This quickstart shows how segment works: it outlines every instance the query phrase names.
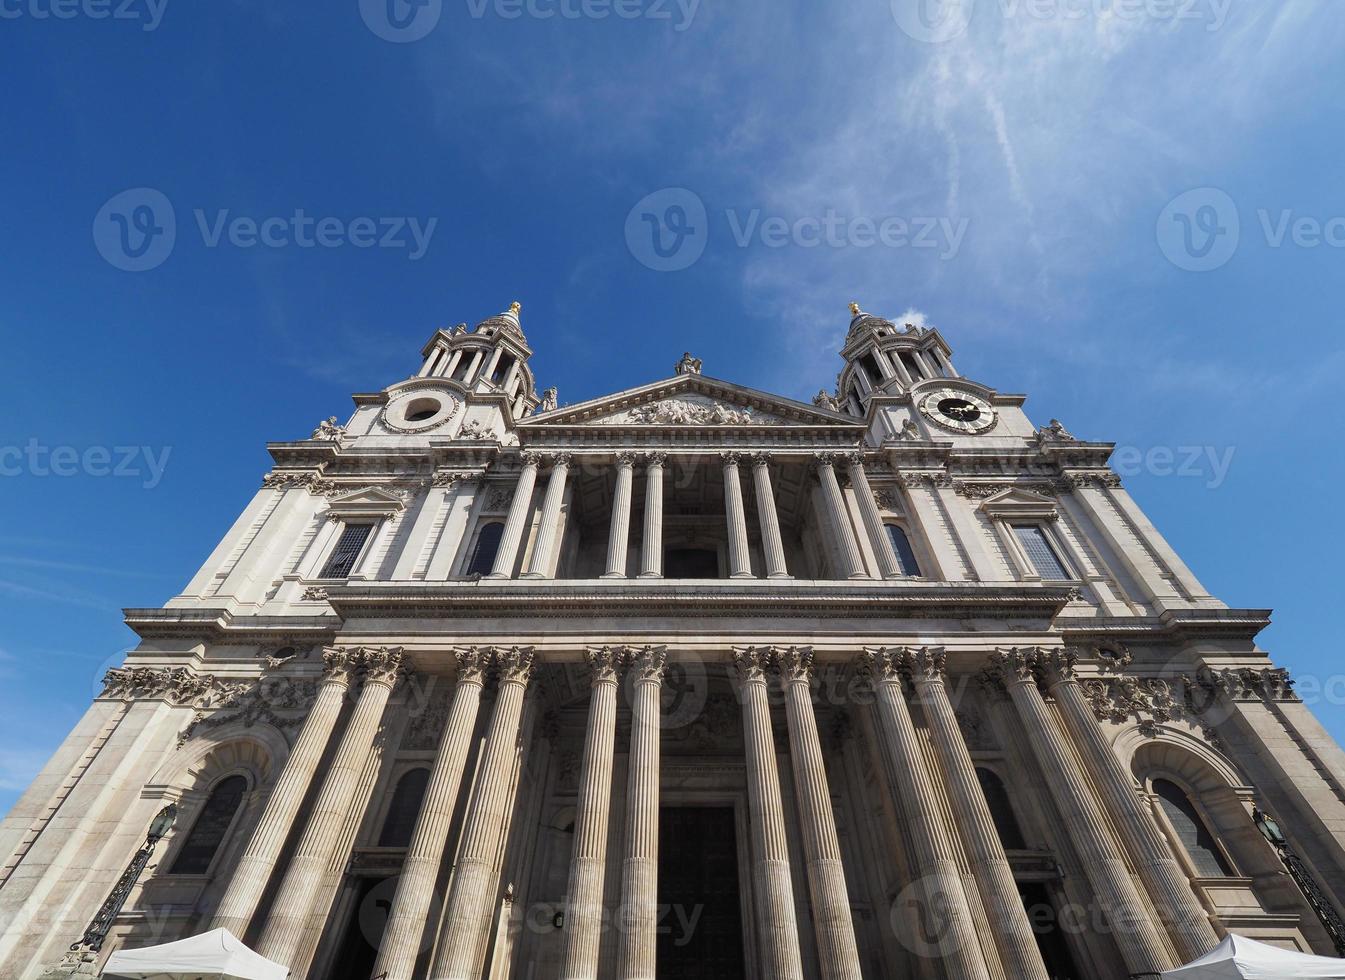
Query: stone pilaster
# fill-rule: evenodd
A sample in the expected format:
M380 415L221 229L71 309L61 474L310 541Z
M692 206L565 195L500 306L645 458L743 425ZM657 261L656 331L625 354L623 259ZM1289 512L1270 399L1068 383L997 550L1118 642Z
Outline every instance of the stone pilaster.
M811 694L812 650L804 647L776 648L774 656L784 684L790 748L817 942L823 980L861 980L861 972L837 832Z
M617 471L612 510L605 577L610 578L625 578L626 572L632 499L633 475L635 459L631 452L619 453L616 461Z
M774 980L802 980L802 968L784 816L766 676L771 657L770 651L760 648L747 648L734 651L742 703L747 782L753 846L753 875L758 929L762 950L763 975Z
M864 453L856 452L847 454L846 459L850 481L853 486L865 529L879 564L882 577L888 579L903 577L903 573L879 511L864 468Z
M603 647L586 652L592 677L591 697L580 779L562 944L560 980L597 980L601 934L604 923L603 896L614 758L617 699L620 675L627 653L619 648Z
M315 772L329 741L348 690L358 656L344 648L328 648L323 651L324 675L315 700L267 803L262 816L232 876L212 922L212 928L226 928L239 938L246 934L272 874L284 843L291 830Z
M1054 719L1037 685L1036 671L1042 664L1044 652L1034 648L999 649L990 661L993 675L1005 685L1069 834L1127 967L1130 973L1160 973L1174 966L1155 923L1150 918L1098 801Z
M571 459L570 454L560 453L552 457L552 469L543 503L538 533L528 569L523 577L532 578L552 578L552 564L556 545L560 535L560 520Z
M752 460L755 491L767 574L767 578L789 578L776 505L770 473L770 455L766 453L753 454Z
M524 698L534 665L532 648L513 647L494 650L499 686L494 711L477 769L477 783L463 826L461 843L445 912L439 945L429 976L434 980L473 980L490 931L491 914L497 897L494 893L495 865L509 821L508 809Z
M488 578L505 579L512 577L530 508L540 463L538 453L526 452L521 455L523 467L520 473L492 571Z
M730 578L752 578L746 519L739 468L740 454L733 452L721 453L723 475L730 567Z
M646 457L646 492L643 531L641 578L661 578L663 574L662 534L663 512L663 482L665 453L648 453Z
M310 817L281 884L257 948L262 955L290 967L297 975L302 975L308 964L297 962L311 914L324 914L326 909L315 909L323 877L341 828L349 814L391 691L404 669L401 648L359 648L358 663L364 678L358 701L340 741Z
M848 578L867 578L862 559L849 519L842 492L834 470L835 453L819 453L814 457L821 490L832 537L837 547L841 563L840 573Z
M1206 912L1139 792L1132 776L1125 769L1103 733L1074 672L1076 654L1068 649L1051 653L1044 664L1048 690L1059 705L1066 727L1094 776L1116 828L1136 864L1155 907L1166 924L1180 954L1188 961L1199 958L1219 944L1219 939Z
M658 868L661 687L667 656L663 648L645 648L634 653L631 663L633 698L622 889L622 902L618 923L621 935L617 977L621 980L653 980L655 972L658 908L657 890Z
M388 980L411 980L417 957L422 949L436 882L441 865L479 707L485 671L489 663L489 653L475 648L456 651L456 686L448 718L441 736L425 796L398 883L373 975L385 975Z
M917 699L922 708L939 764L942 768L955 819L985 906L1006 974L1013 980L1048 980L1048 974L987 803L945 685L945 653L940 647L903 651L903 661L910 668Z
M989 974L978 940L948 827L944 824L932 776L928 770L903 692L900 671L904 665L902 653L883 649L866 651L863 663L874 680L881 729L895 764L893 769L900 806L912 841L920 883L933 920L940 920L939 949L949 973L961 980L988 980Z

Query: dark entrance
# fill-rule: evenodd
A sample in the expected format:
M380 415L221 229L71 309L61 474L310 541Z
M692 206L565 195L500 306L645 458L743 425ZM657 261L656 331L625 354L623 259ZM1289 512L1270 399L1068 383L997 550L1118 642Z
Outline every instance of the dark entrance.
M664 564L664 574L666 578L685 579L715 579L719 577L718 555L716 551L707 549L675 548L666 550Z
M734 811L730 808L685 807L660 810L659 892L660 924L657 948L657 974L660 980L745 980L745 974Z
M1039 882L1018 882L1018 889L1023 901L1048 973L1052 980L1080 980L1084 976L1078 969L1063 931L1059 924L1056 906L1046 885Z

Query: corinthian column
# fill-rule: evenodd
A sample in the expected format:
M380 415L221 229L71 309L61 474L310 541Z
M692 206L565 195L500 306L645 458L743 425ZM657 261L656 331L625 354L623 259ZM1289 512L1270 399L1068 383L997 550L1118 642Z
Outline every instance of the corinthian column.
M357 659L364 675L360 696L337 749L310 818L271 907L271 912L257 948L259 953L300 973L306 965L296 962L310 916L327 911L313 907L341 827L349 813L390 693L402 671L403 660L401 648L360 648Z
M993 673L1002 680L1019 715L1035 755L1095 894L1112 928L1112 933L1130 973L1160 973L1174 966L1156 926L1149 917L1098 802L1037 687L1036 670L1043 664L1044 652L1030 647L998 650L991 660Z
M537 538L525 578L552 578L552 561L559 534L560 517L571 459L570 454L560 453L552 457L553 464L544 499Z
M879 564L882 577L890 579L902 577L902 571L878 508L864 469L864 455L860 451L846 455L849 478L854 489L864 526Z
M616 710L619 679L626 653L619 649L604 647L586 652L592 676L591 698L580 780L580 793L576 814L564 926L560 980L595 980L598 972L600 940L603 922L603 895L614 755Z
M429 976L435 980L474 980L490 928L491 915L495 900L492 886L495 864L509 820L506 812L513 772L524 697L534 664L533 649L516 647L494 651L499 677L496 704L478 766L476 788L464 822L458 858L444 915L440 943Z
M776 648L775 654L784 684L790 750L799 805L803 844L823 980L862 980L835 820L811 696L812 651L807 647Z
M722 453L723 475L731 578L752 578L746 521L739 469L740 454L731 452Z
M538 454L526 451L521 457L523 468L520 473L492 571L488 578L506 579L512 576L525 525L527 520L540 463Z
M855 540L842 494L833 466L836 453L819 453L814 457L828 520L831 525L831 534L839 549L841 558L841 574L852 579L868 577L864 569L862 558Z
M648 453L646 457L646 493L643 530L641 578L663 578L662 530L663 512L663 470L665 453Z
M618 915L621 932L618 972L618 980L653 980L655 972L658 909L657 900L659 809L661 686L667 653L661 648L647 647L635 653L630 666L633 683L633 697L622 889L622 906Z
M764 976L777 980L802 980L802 969L784 817L765 671L770 663L770 652L757 647L734 651L741 692L748 789L754 855L753 874L759 934L763 948Z
M935 751L944 775L954 816L969 858L1007 975L1014 980L1048 980L1048 975L1029 920L1017 890L1013 874L962 734L944 682L945 653L941 647L905 651L904 659L911 671L917 699L922 707Z
M942 820L940 804L903 693L900 672L904 664L902 654L884 649L866 651L863 662L875 682L881 729L895 764L892 771L897 783L898 802L911 836L922 891L931 910L938 910L942 934L936 938L950 974L962 980L988 980L989 974L977 937L948 826Z
M754 481L759 519L761 529L766 568L768 578L789 578L784 552L776 504L770 474L770 454L759 453L752 456Z
M239 938L245 935L272 874L285 840L290 833L301 804L329 740L348 690L357 658L344 648L328 648L323 651L324 675L315 700L303 725L293 750L286 761L259 822L234 872L212 922L212 928L226 928Z
M1218 938L1206 913L1133 782L1102 732L1074 672L1075 650L1053 651L1044 667L1049 691L1059 705L1068 731L1091 769L1119 834L1138 866L1140 874L1158 912L1167 925L1181 955L1188 961L1201 957L1219 944Z
M626 574L632 495L634 456L630 451L618 454L616 462L617 468L616 485L613 500L605 578L624 578Z
M456 688L447 721L441 737L422 806L400 876L373 974L386 976L386 980L410 980L423 942L435 888L477 715L489 654L474 647L456 652Z

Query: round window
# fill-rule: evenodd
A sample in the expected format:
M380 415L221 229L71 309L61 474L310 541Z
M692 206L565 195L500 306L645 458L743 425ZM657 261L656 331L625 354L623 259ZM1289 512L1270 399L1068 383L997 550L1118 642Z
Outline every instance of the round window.
M438 400L433 398L417 398L408 405L405 411L405 420L411 423L424 422L434 417L440 411L442 406Z

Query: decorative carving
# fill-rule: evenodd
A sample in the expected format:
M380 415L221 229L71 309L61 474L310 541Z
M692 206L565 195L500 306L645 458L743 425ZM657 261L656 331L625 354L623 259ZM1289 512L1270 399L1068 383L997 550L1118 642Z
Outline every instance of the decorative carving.
M1040 428L1036 431L1036 439L1039 444L1058 442L1074 442L1078 441L1063 425L1058 419L1051 419L1048 426Z
M314 680L278 677L262 679L254 684L234 683L210 703L199 705L189 725L179 733L176 745L180 748L197 733L237 722L246 729L263 722L289 734L300 727L317 693L317 684Z
M1037 672L1041 664L1040 650L1032 647L999 648L991 655L985 677L997 684L1004 684L1013 682L1024 683L1035 683L1037 679Z
M801 646L773 647L775 663L782 676L788 682L810 682L814 664L814 654L811 647Z
M859 659L860 669L875 681L880 683L891 682L900 683L905 661L902 649L882 648L865 648Z
M122 667L109 669L104 677L104 689L99 697L126 700L160 699L174 704L204 707L214 706L247 687L247 682L221 682L213 674L198 675L187 667Z
M532 647L515 647L497 648L493 651L495 664L500 682L513 682L527 684L530 679L535 663L535 655Z
M667 454L662 452L649 452L642 455L643 459L647 467L663 467L666 462Z
M402 647L363 647L358 650L359 665L367 682L395 684L399 678L409 673L409 666L405 663Z
M629 654L626 648L620 647L601 646L588 648L584 654L590 672L591 682L595 687L601 683L609 682L614 683L619 681L621 672L629 658Z
M492 484L488 490L483 509L485 513L497 513L507 511L510 506L513 495L513 488L498 484Z
M421 710L413 712L404 736L402 746L404 750L422 751L436 748L441 733L447 721L450 698L449 685L438 683Z
M1124 722L1133 717L1139 722L1162 723L1172 720L1181 711L1167 681L1160 678L1140 678L1126 676L1118 678L1083 681L1082 688L1093 709L1095 716L1101 721Z
M767 670L771 662L772 654L769 649L758 647L736 647L733 652L734 665L739 681L743 682L765 680Z
M898 495L895 489L891 488L880 488L873 491L874 500L880 508L896 513L902 512Z
M1075 679L1077 665L1079 658L1079 651L1073 647L1065 647L1060 649L1038 649L1037 654L1039 665L1049 683L1053 684Z
M272 471L263 477L262 485L263 489L274 489L287 490L292 488L309 487L318 477L317 471L307 472L280 472Z
M492 426L478 419L473 419L463 423L454 440L487 441L492 441L496 439L496 434Z
M301 596L302 601L326 601L329 597L327 590L325 588L316 586L310 586L305 589Z
M558 408L558 389L553 386L544 390L541 401L538 407L539 413L544 413L554 411Z
M735 451L720 452L720 457L722 464L726 467L737 467L743 458L743 454Z
M898 485L905 489L923 488L928 489L950 488L954 486L954 482L950 476L943 472L911 472L899 474L897 478Z
M922 441L924 437L916 424L912 419L908 418L903 420L901 428L896 437L897 441Z
M680 375L689 374L698 375L702 374L703 360L694 357L688 352L684 352L683 356L675 367L675 374Z
M639 406L629 411L624 421L630 424L655 425L694 425L717 426L779 424L779 420L771 417L756 415L751 408L736 409L720 403L702 404L684 398L666 400Z
M667 655L666 648L661 646L647 646L640 648L634 648L629 651L628 668L636 682L647 681L662 682L667 663Z
M638 459L638 454L631 451L622 451L616 454L616 464L619 468L624 467L633 467Z
M456 667L456 680L458 684L470 683L483 684L490 664L491 657L489 651L473 646L453 650Z
M942 647L923 646L918 648L907 648L904 652L904 659L913 676L918 680L940 681L944 678L946 667L946 650Z
M479 479L478 474L458 471L437 471L431 481L431 486L438 488L452 487L460 483L468 483Z
M542 453L531 450L526 450L520 453L519 458L520 462L524 468L530 467L537 468L541 468L545 461L545 457Z
M572 464L573 458L572 454L564 452L553 453L548 455L548 459L553 467L568 467Z
M346 427L338 424L336 415L320 422L311 434L310 440L340 442L346 434Z
M835 412L840 412L840 405L836 396L822 388L813 398L812 402L815 406Z
M1187 699L1196 714L1203 713L1217 695L1222 694L1234 701L1277 700L1298 700L1292 689L1293 681L1286 668L1216 668L1200 667L1194 679L1187 677L1181 678L1187 687ZM1203 690L1208 696L1200 710L1195 710L1193 690L1197 688Z

